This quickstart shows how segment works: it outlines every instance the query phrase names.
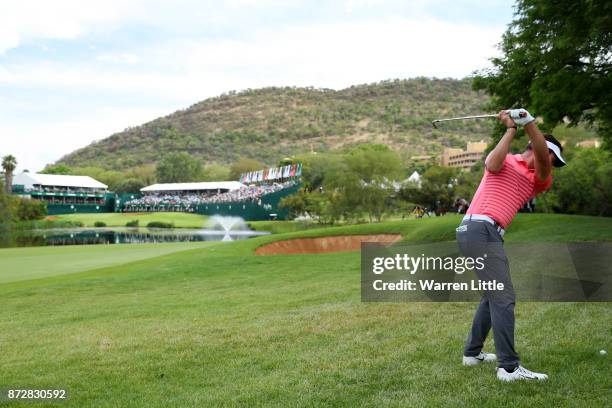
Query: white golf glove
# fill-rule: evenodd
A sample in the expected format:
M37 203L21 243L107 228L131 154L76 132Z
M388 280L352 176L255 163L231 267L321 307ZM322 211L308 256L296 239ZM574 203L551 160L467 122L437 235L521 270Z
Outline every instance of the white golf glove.
M518 125L524 126L531 122L535 120L533 116L531 116L529 112L522 108L517 109L512 109L507 111L511 119Z

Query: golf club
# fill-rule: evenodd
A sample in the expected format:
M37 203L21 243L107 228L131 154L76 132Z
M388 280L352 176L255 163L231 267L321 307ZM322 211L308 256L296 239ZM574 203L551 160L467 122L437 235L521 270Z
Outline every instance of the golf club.
M446 118L433 120L432 123L433 127L437 129L437 124L443 122L459 120L481 119L484 118L496 118L498 114L485 114L483 115L468 116L460 117Z

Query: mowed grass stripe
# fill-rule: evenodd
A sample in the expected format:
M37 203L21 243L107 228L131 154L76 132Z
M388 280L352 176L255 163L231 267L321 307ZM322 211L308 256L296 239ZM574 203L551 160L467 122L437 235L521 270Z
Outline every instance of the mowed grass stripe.
M26 280L46 278L54 276L77 273L110 266L114 266L181 251L204 247L212 244L205 242L195 242L191 243L168 243L121 245L82 245L68 246L16 248L0 249L0 284Z

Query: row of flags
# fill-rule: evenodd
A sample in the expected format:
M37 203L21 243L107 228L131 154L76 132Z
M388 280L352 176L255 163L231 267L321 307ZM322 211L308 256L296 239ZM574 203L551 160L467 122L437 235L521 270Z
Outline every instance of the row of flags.
M241 174L239 182L247 184L255 182L275 180L301 176L302 172L302 164L300 163L283 166L248 172Z

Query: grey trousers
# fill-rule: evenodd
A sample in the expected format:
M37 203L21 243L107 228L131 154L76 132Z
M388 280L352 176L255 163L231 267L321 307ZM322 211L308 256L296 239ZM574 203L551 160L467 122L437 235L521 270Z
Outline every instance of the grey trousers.
M484 261L484 268L475 271L480 281L490 281L495 280L504 284L504 291L484 291L483 295L474 316L471 330L468 336L464 350L464 356L477 356L481 351L490 329L492 329L499 366L511 371L519 365L519 356L515 350L514 338L515 324L514 308L515 304L515 295L511 280L508 260L503 247L503 239L491 223L479 221L463 221L457 231L456 236L459 247L463 255L474 258L483 257Z

